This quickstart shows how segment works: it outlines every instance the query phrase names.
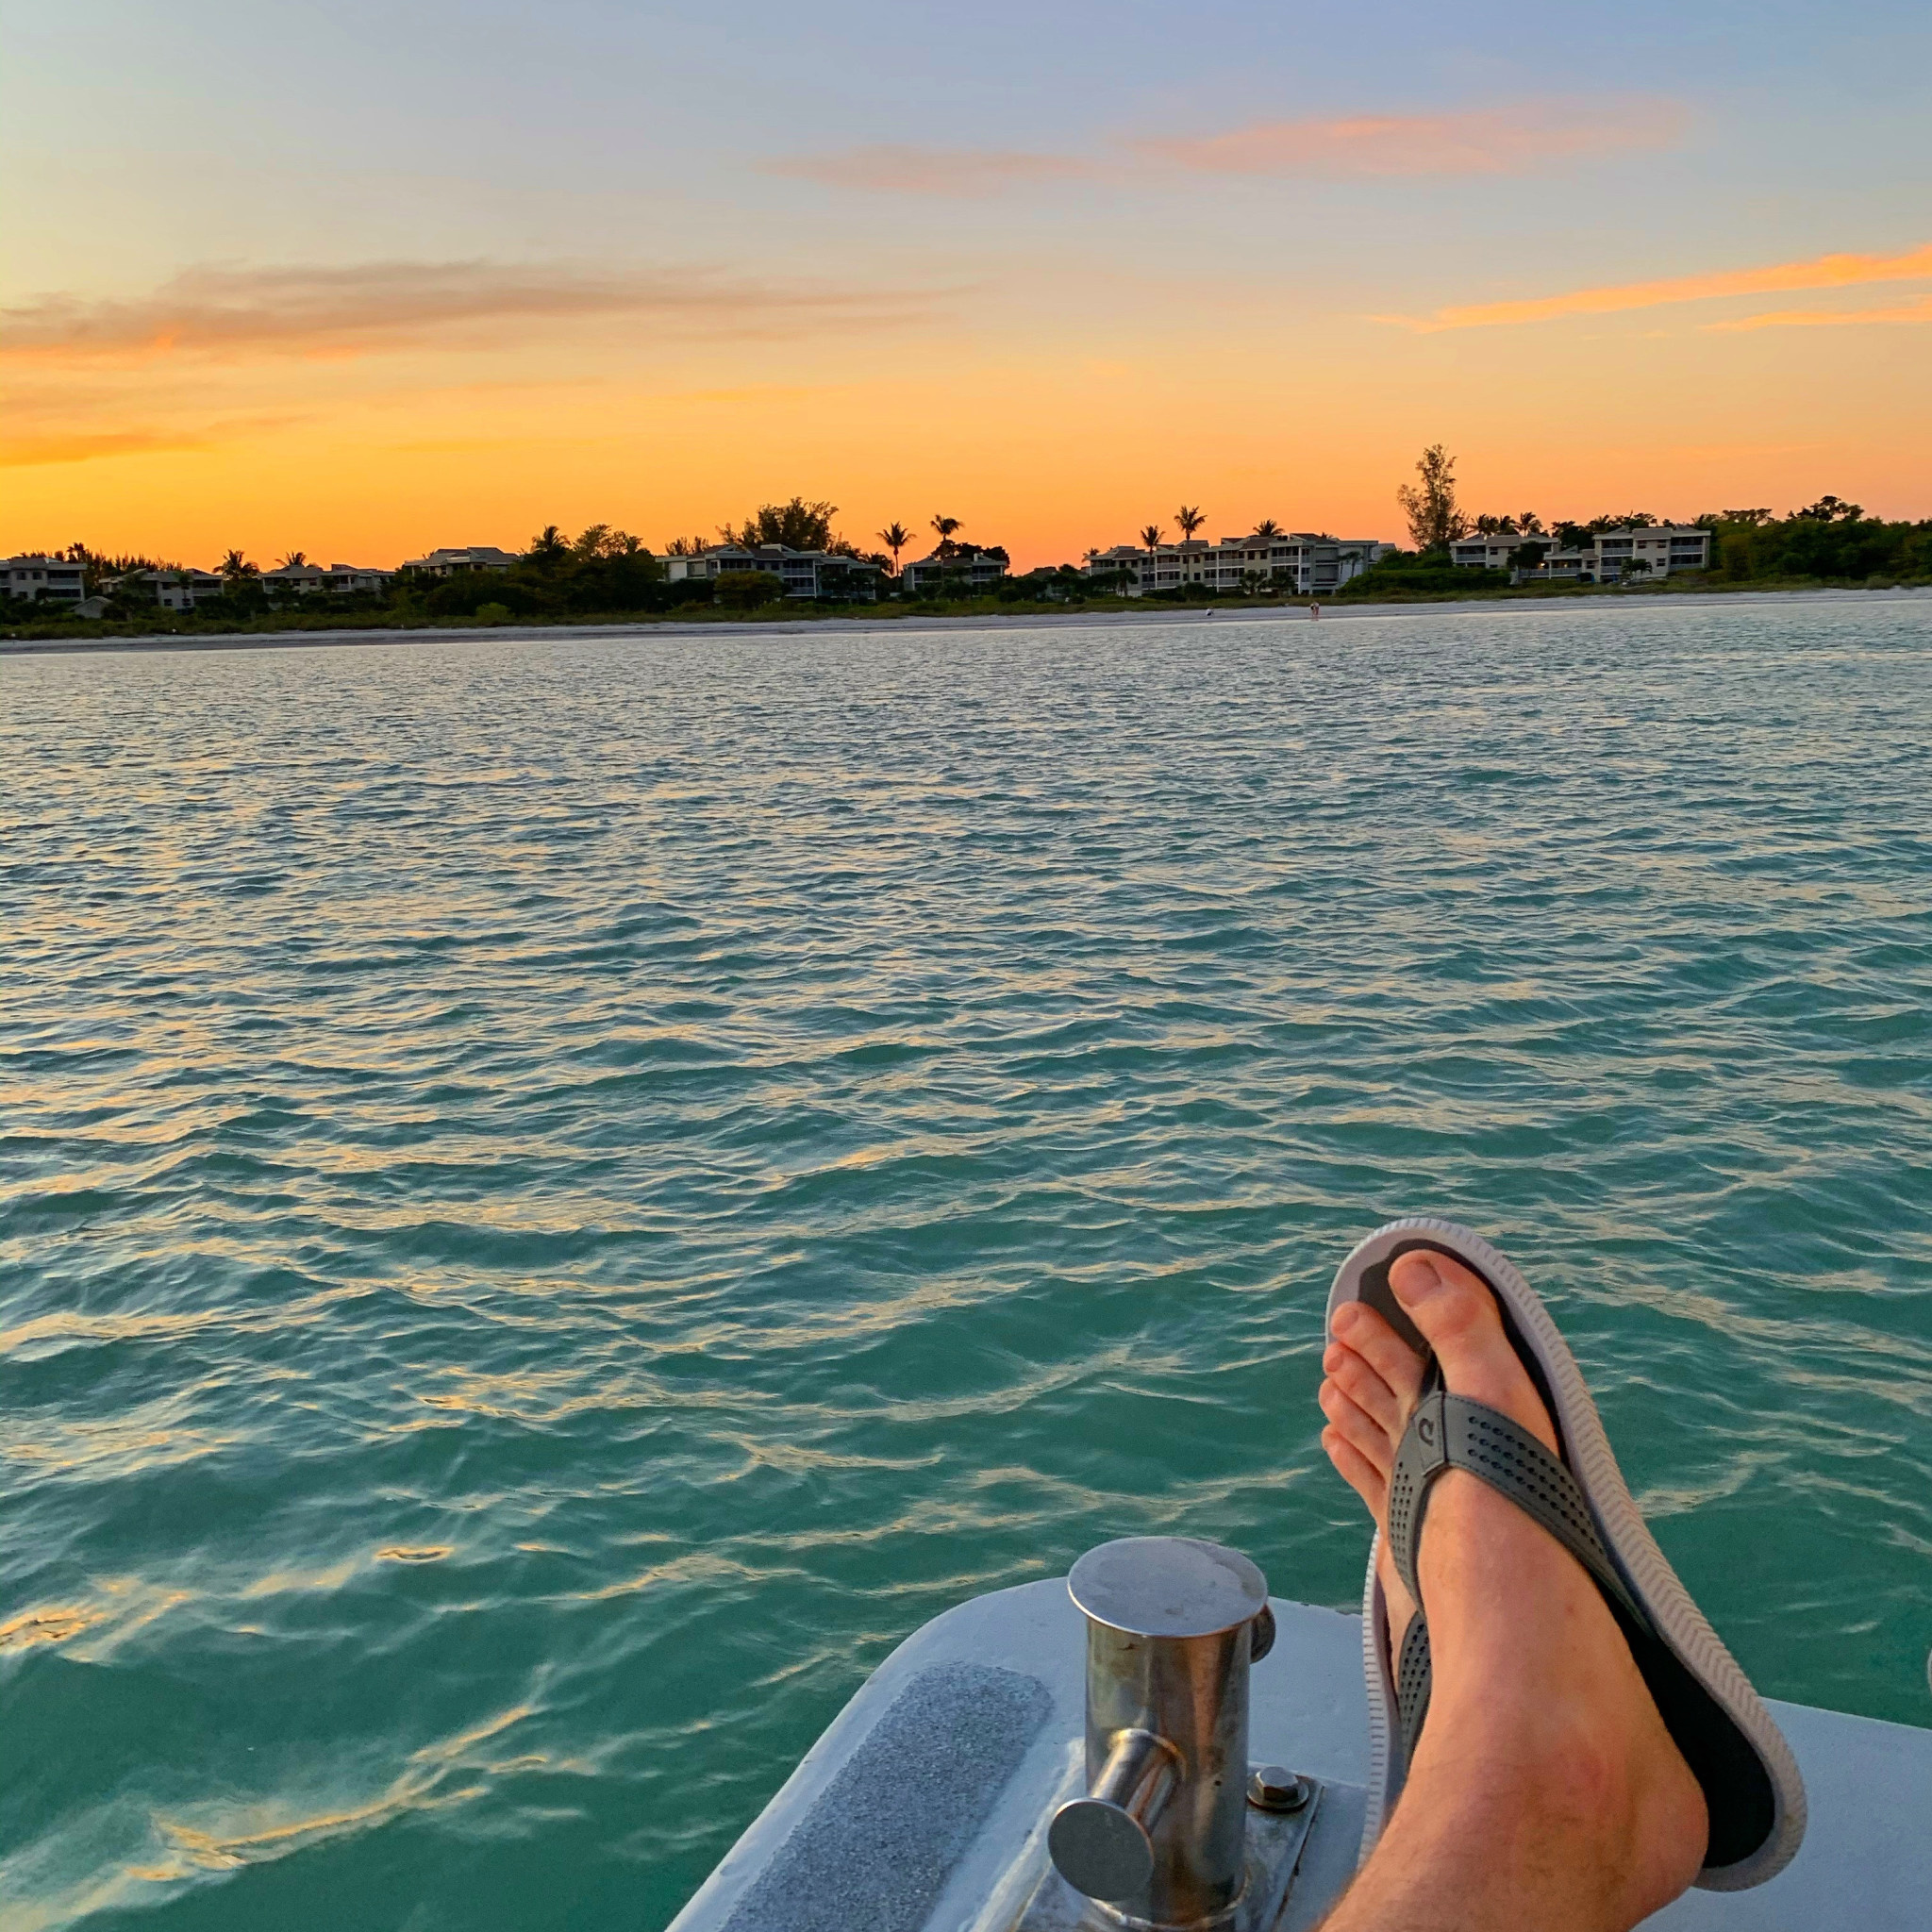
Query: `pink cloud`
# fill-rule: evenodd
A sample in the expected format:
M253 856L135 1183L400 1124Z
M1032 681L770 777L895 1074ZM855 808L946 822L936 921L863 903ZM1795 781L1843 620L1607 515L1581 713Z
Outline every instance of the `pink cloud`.
M1776 327L1932 324L1932 295L1907 303L1872 308L1845 310L1782 310L1704 325L1706 330L1730 332Z
M1189 139L1144 139L1132 143L1141 153L1195 171L1238 175L1364 178L1503 175L1527 173L1553 160L1620 150L1665 147L1679 140L1690 119L1680 103L1640 99L1597 106L1541 103L1446 114L1377 114L1262 122L1218 135Z
M1443 308L1425 319L1387 318L1424 331L1531 324L1579 315L1601 315L1727 297L1932 278L1932 243L1896 255L1840 254L1751 269L1717 271L1655 280L1576 290L1543 297ZM1778 318L1754 318L1717 326L1745 327L1774 325L1814 311L1786 311ZM1867 311L1859 320L1918 320L1917 313ZM1819 320L1828 322L1853 317L1819 311Z
M611 318L674 334L793 335L813 327L832 329L918 321L932 313L936 298L927 292L752 280L709 271L453 262L390 261L336 266L205 266L185 271L149 293L119 299L51 294L0 311L0 356L14 360L71 361L189 354L230 358L274 354L330 359L454 338L494 345L547 324Z

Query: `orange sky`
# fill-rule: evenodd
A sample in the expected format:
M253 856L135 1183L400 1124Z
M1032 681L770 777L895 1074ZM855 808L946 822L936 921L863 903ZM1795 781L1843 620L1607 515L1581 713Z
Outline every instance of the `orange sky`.
M458 114L489 71L353 105L361 153L310 109L212 92L162 44L127 48L120 0L78 0L79 44L44 40L40 104L9 139L30 194L0 314L0 547L86 542L208 564L226 548L385 565L441 542L524 543L541 524L617 523L656 547L796 491L835 501L848 537L945 511L1024 563L1074 558L1197 502L1219 535L1270 515L1293 527L1399 538L1393 492L1424 441L1455 450L1469 508L1583 516L1639 508L1669 515L1843 493L1890 516L1931 516L1932 226L1895 161L1927 153L1922 115L1819 113L1777 129L1707 88L1563 98L1419 58L1375 85L1246 76L1226 97L1152 89L1084 60L1085 114L1047 113L1013 91L975 99L974 71L920 75L927 112L664 90L655 120L591 69L540 74L541 126ZM129 105L101 158L74 158L61 88L112 88L114 60L140 56L181 116ZM1829 136L1833 167L1895 164L1863 197L1775 187L1780 156L1817 173ZM605 173L570 177L556 154L591 129ZM612 20L588 2L562 9L563 27ZM1761 94L1800 84L1797 68L1757 75Z

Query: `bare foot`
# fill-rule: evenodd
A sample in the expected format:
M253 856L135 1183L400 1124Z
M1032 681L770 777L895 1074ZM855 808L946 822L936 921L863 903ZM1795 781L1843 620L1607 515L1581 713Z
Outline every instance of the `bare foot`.
M1417 1567L1429 1618L1433 1675L1430 1708L1401 1798L1374 1854L1328 1924L1334 1932L1428 1924L1434 1932L1498 1926L1623 1932L1686 1889L1703 1862L1707 1826L1702 1791L1666 1731L1613 1618L1580 1564L1529 1518L1465 1471L1448 1470L1432 1488ZM1444 1255L1413 1251L1391 1268L1392 1291L1437 1355L1448 1388L1503 1411L1555 1449L1553 1423L1504 1332L1494 1298L1474 1274ZM1374 1311L1357 1307L1324 1358L1324 1447L1386 1531L1388 1470L1421 1378L1421 1364ZM1411 1608L1391 1566L1382 1574L1392 1619Z

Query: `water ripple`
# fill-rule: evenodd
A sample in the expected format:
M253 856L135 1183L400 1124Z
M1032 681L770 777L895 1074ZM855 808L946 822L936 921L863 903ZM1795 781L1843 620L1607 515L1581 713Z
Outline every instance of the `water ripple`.
M0 661L0 913L8 1025L0 1041L0 1874L11 1926L662 1925L867 1671L903 1633L964 1595L1055 1572L1106 1535L1170 1529L1243 1545L1287 1595L1352 1602L1366 1530L1317 1448L1320 1306L1333 1260L1387 1212L1433 1208L1490 1228L1552 1295L1663 1543L1759 1682L1774 1692L1924 1724L1932 1359L1924 1309L1932 1242L1931 624L1922 604L1418 615L1346 625L692 641L579 640Z

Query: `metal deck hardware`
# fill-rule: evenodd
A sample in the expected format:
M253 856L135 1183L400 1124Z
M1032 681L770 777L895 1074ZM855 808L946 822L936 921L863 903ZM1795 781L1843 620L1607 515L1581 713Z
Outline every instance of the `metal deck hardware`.
M1274 1642L1274 1622L1261 1572L1239 1552L1189 1539L1143 1538L1108 1542L1082 1557L1068 1579L1069 1592L1087 1622L1085 1793L1062 1803L1052 1818L1047 1845L1054 1867L1020 1918L1023 1932L1070 1932L1077 1925L1243 1932L1274 1924L1314 1811L1320 1787L1274 1765L1250 1770L1248 1756L1250 1667Z

